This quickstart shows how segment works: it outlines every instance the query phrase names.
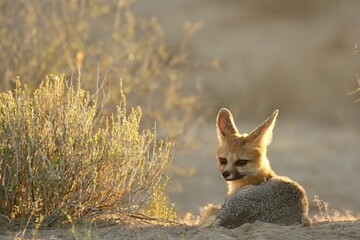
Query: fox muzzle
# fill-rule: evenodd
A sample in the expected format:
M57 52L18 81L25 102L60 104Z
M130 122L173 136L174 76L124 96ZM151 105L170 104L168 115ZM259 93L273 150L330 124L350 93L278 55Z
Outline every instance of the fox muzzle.
M222 173L222 177L227 181L231 181L235 180L240 179L246 176L246 174L242 173L235 172L225 171Z

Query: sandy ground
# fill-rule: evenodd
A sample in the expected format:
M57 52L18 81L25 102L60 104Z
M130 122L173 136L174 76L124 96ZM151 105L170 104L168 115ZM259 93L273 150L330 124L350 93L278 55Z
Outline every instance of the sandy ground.
M70 229L60 229L44 230L34 235L27 233L24 237L29 239L34 236L38 239L160 239L197 239L201 240L220 239L360 239L360 221L354 222L328 222L318 223L311 227L298 226L282 226L266 223L256 222L252 224L245 224L238 228L234 229L227 229L220 227L214 227L198 228L181 225L182 226L169 227L159 226L128 228L130 227L116 226L98 229L92 228L93 229L77 227L74 230ZM14 239L14 233L0 233L0 239Z

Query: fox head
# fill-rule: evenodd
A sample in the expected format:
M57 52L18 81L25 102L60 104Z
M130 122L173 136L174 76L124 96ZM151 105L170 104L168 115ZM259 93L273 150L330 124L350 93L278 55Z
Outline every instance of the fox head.
M228 187L228 195L232 195L235 191L244 186L249 185L256 185L276 175L271 168L266 155L267 147L270 143L272 138L272 133L278 113L276 109L271 116L255 129L248 134L240 134L235 125L233 117L229 110L223 107L218 113L216 122L219 145L216 155L218 164L218 168L223 178L227 181Z

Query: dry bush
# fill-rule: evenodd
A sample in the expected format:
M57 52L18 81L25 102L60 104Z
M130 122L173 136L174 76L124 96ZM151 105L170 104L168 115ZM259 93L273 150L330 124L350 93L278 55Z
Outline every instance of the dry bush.
M97 0L80 1L76 0L62 1L46 0L42 1L34 0L24 1L2 0L0 4L0 62L0 75L3 80L0 88L8 90L13 88L11 79L21 76L31 89L39 84L38 79L43 79L47 73L68 73L75 72L77 68L81 68L84 73L82 77L85 89L93 90L94 83L93 78L97 73L99 64L104 68L111 68L109 75L109 84L117 84L120 77L124 79L124 91L127 96L132 107L141 106L144 114L152 125L154 121L167 130L167 134L171 140L181 135L195 123L193 115L198 110L198 104L195 88L195 65L200 66L200 62L191 61L187 48L187 42L199 25L187 23L184 29L184 39L180 44L170 46L165 39L163 30L156 17L146 19L136 16L132 10L132 0L105 1ZM113 91L108 106L111 112L121 98L117 91Z
M329 203L323 201L318 197L320 196L315 195L313 201L318 208L319 210L319 214L314 215L312 221L313 219L313 222L336 221L354 221L360 219L360 213L356 214L353 213L347 210L345 211L340 211L332 209L329 208Z
M93 95L81 88L80 80L75 84L61 76L50 75L33 93L18 81L14 91L0 93L0 213L9 220L18 219L31 219L46 225L68 221L72 222L105 214L126 212L135 213L141 211L147 213L153 203L152 199L162 194L167 180L165 172L168 167L171 156L171 143L156 140L155 132L148 130L140 131L139 126L142 114L140 107L132 109L130 113L126 113L126 102L123 96L122 103L110 117L102 117L101 112L102 104L98 102L100 90ZM169 210L165 214L158 214L159 217L174 218L172 208L167 209L163 201L161 208Z

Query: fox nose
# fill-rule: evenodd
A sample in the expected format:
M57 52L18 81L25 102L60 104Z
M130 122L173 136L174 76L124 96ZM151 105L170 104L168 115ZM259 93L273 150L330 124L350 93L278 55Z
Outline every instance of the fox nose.
M230 176L230 172L228 171L224 171L222 174L223 178L225 178L225 179Z

